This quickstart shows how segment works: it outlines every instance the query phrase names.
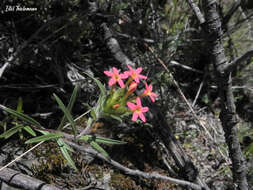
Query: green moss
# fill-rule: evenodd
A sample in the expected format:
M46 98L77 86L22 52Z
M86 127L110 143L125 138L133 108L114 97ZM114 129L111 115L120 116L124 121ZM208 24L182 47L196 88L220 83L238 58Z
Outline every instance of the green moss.
M44 180L48 182L51 182L52 181L51 177L52 178L51 174L57 174L62 172L67 165L67 162L62 155L56 143L54 142L50 142L42 144L40 148L34 150L33 153L36 157L41 158L38 165L33 165L33 167L32 168L35 176L42 180Z
M134 182L130 177L126 177L126 176L119 173L112 173L111 176L111 186L112 186L117 189L120 190L131 190L136 188L136 184Z

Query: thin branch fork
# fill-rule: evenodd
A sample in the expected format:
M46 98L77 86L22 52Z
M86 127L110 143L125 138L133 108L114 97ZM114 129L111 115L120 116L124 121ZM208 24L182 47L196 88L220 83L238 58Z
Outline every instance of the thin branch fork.
M249 50L242 55L231 62L225 65L224 70L226 72L231 72L233 68L240 64L247 59L253 56L253 49L252 49L250 50Z

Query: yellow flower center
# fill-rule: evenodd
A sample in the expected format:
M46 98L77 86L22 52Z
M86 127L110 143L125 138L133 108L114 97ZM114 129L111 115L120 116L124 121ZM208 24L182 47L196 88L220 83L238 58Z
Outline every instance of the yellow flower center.
M120 80L120 75L114 75L114 77L116 81Z

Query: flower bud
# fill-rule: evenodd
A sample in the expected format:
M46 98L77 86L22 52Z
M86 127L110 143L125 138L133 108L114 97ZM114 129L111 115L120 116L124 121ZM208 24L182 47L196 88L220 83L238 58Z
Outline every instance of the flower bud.
M128 92L132 92L131 93L135 91L137 87L138 84L136 82L132 82L129 86Z
M116 109L120 107L120 104L116 104L112 106L114 110L115 109Z

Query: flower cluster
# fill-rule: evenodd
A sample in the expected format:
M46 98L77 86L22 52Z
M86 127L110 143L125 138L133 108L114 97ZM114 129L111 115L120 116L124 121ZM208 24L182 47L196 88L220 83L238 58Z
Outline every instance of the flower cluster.
M140 67L135 70L131 66L127 65L129 70L122 73L120 73L118 69L113 66L112 71L104 71L104 74L110 77L108 84L111 88L109 96L106 101L104 108L104 112L107 113L117 115L122 115L130 111L133 113L132 117L132 121L136 121L139 117L143 122L146 122L146 119L143 113L147 112L150 109L147 107L143 107L141 102L141 98L148 96L153 103L158 95L152 92L153 88L151 84L149 86L145 81L145 90L140 96L136 96L132 93L136 90L141 79L145 80L148 78L141 74L142 68ZM120 87L119 89L115 89L117 83ZM122 80L126 80L127 79L126 83Z

